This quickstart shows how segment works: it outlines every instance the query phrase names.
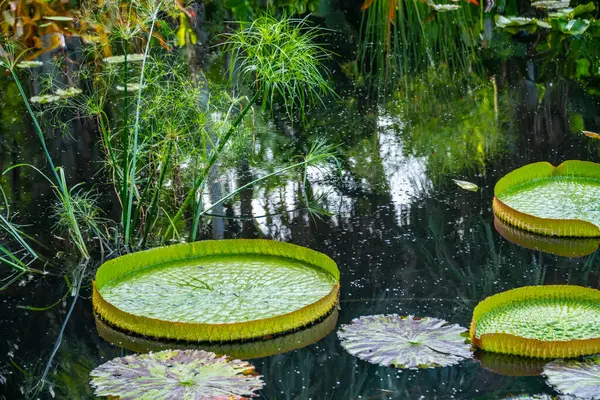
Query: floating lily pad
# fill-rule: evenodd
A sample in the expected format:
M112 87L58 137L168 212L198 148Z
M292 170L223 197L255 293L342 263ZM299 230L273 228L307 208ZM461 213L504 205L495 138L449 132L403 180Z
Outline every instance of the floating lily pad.
M461 8L461 6L460 5L450 4L435 4L432 2L427 4L438 12L448 12L457 10Z
M575 357L600 352L600 291L572 285L547 285L522 287L494 295L479 303L474 311L470 332L472 343L485 351L543 358Z
M41 67L43 64L43 62L39 61L22 61L17 64L16 63L16 67L23 69L28 69Z
M548 29L552 28L547 22L538 20L539 19L514 16L508 16L496 15L495 20L496 26L503 29L512 34L516 34L522 31L525 31L529 33L534 33L540 27Z
M566 400L568 399L562 396L553 396L545 394L536 394L534 395L520 395L508 397L503 400Z
M517 356L513 355L496 353L484 351L476 351L473 358L478 361L482 366L484 368L497 374L507 376L538 376L542 373L544 366L550 361L543 359Z
M464 335L466 329L458 325L450 325L445 320L433 318L416 318L412 316L400 316L395 314L385 315L364 316L353 320L351 324L341 326L337 334L343 347L351 354L370 363L409 369L438 367L456 364L463 359L471 357L470 345L466 343Z
M494 225L499 234L508 241L528 249L541 251L547 253L565 257L582 257L594 253L600 246L600 238L579 238L557 237L541 235L519 229L508 224L497 217L494 217Z
M39 96L35 96L31 97L30 102L44 105L42 104L47 104L52 103L58 101L61 97L57 95L41 95Z
M246 359L261 358L288 352L308 346L321 340L335 329L338 319L339 311L335 309L322 320L307 328L291 333L268 339L229 343L192 343L188 342L159 340L130 334L114 328L107 324L100 318L96 317L96 326L100 337L117 346L139 353L144 353L169 349L200 349L213 352L219 355L225 354L231 357L239 359Z
M283 333L304 327L328 314L336 304L339 290L339 272L336 265L329 257L309 249L290 244L264 240L222 240L198 242L154 249L120 257L103 264L97 272L93 294L94 306L97 313L111 324L119 328L139 334L159 338L200 341L229 341L258 338Z
M160 352L116 358L96 368L90 373L92 386L97 396L115 396L122 400L179 399L243 399L264 387L262 377L255 374L253 366L247 362L231 359L225 356L219 357L212 353L199 350L169 350Z
M466 181L459 180L453 179L453 180L457 185L463 189L470 191L476 192L479 188L476 184Z
M103 60L105 63L112 64L124 63L125 61L125 57L124 55L121 55L117 56L113 56L104 58ZM128 54L127 57L127 61L130 62L139 62L143 61L144 57L144 54Z
M584 399L600 399L600 355L587 357L582 360L558 360L547 364L543 371L548 383L561 393L578 397Z
M128 83L127 86L127 90L132 92L134 91L138 91L140 87L139 83ZM119 91L125 91L125 87L121 85L116 85L116 89ZM144 89L146 86L147 85L142 85L142 89Z
M546 162L530 164L513 171L499 180L495 187L495 196L493 206L495 214L506 222L519 228L544 235L571 237L600 237L600 206L597 200L600 196L600 164L582 161L567 161L556 167Z
M74 20L74 18L69 16L44 16L43 18L47 20L54 21L65 22L69 22Z
M570 1L571 0L542 0L540 1L536 1L531 3L532 6L539 9L555 10L559 9L563 9L569 7Z
M82 93L82 90L78 88L73 87L69 87L65 89L59 89L56 91L56 95L60 96L62 98L70 98Z

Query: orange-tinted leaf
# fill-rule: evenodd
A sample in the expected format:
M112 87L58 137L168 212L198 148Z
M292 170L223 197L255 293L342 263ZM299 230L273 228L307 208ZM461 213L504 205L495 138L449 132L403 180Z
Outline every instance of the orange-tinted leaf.
M582 131L583 134L588 137L595 139L600 139L600 134L598 133L593 132L589 131Z
M362 12L363 11L369 8L374 2L374 0L365 0L365 2L361 8Z
M389 6L389 12L388 14L390 23L393 23L395 19L395 3L392 1L390 1Z
M465 0L468 1L468 2L473 4L477 6L481 5L480 4L477 0Z

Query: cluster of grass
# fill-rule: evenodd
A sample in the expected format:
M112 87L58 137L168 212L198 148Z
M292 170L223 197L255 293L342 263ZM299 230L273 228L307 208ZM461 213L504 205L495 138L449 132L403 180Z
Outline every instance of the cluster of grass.
M415 0L372 0L365 3L361 27L358 55L359 68L379 81L392 81L398 79L405 79L412 74L417 74L428 69L435 69L444 63L452 70L468 75L481 68L477 55L477 48L479 44L479 33L483 7L476 11L466 2L460 2L460 8L446 12L436 9L429 4Z
M40 75L43 86L49 93L70 90L68 95L39 106L35 112L26 94L15 67L24 54L17 54L5 44L1 51L4 66L10 70L32 120L49 165L50 174L36 169L55 189L57 201L52 210L57 230L67 234L84 258L89 258L89 243L99 243L102 250L129 251L181 239L179 231L190 231L190 240L197 240L202 219L216 206L232 200L244 190L279 175L298 174L303 183L302 201L309 206L315 197L310 190L306 171L310 168L337 165L333 148L321 141L316 142L304 156L252 180L209 204L203 204L203 195L223 160L235 150L236 139L243 141L249 114L254 116L257 103L270 115L275 104L282 105L291 122L333 92L327 82L328 71L322 67L322 62L330 54L316 42L322 33L317 29L308 26L307 21L284 17L280 19L265 15L227 35L224 40L224 52L231 56L231 79L227 87L215 87L200 74L190 74L185 59L168 45L175 31L158 16L173 14L172 5L158 0L149 0L122 7L114 1L85 3L79 13L84 27L97 29L100 40L86 48L83 63L69 75L67 87L55 77ZM104 172L115 190L115 197L122 207L120 221L110 221L97 206L97 194L83 189L82 183L68 187L63 168L55 166L46 146L43 127L64 127L65 116L93 121L100 134L100 141L104 154Z

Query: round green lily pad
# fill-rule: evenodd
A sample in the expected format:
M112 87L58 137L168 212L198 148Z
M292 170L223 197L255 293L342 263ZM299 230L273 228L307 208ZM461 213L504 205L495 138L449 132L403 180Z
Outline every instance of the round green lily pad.
M571 237L600 237L600 207L597 200L600 196L600 164L588 162L572 160L555 167L546 162L530 164L511 172L498 181L495 187L494 211L497 216L509 224L525 230L544 235Z
M599 352L600 346L600 291L572 285L548 285L523 287L507 291L487 298L475 308L470 331L472 343L476 346L487 351L543 358L574 357Z
M226 341L250 339L283 333L306 326L329 313L336 303L339 289L339 272L334 262L324 254L290 244L264 240L224 240L199 242L154 249L117 258L104 264L97 272L94 291L94 305L97 313L111 324L134 333L159 338L200 341Z

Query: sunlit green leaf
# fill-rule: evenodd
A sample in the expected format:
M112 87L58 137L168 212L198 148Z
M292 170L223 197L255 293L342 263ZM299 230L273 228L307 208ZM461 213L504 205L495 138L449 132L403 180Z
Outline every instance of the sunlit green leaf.
M476 192L479 188L476 184L466 181L459 180L453 179L453 180L457 185L463 189L470 191Z

